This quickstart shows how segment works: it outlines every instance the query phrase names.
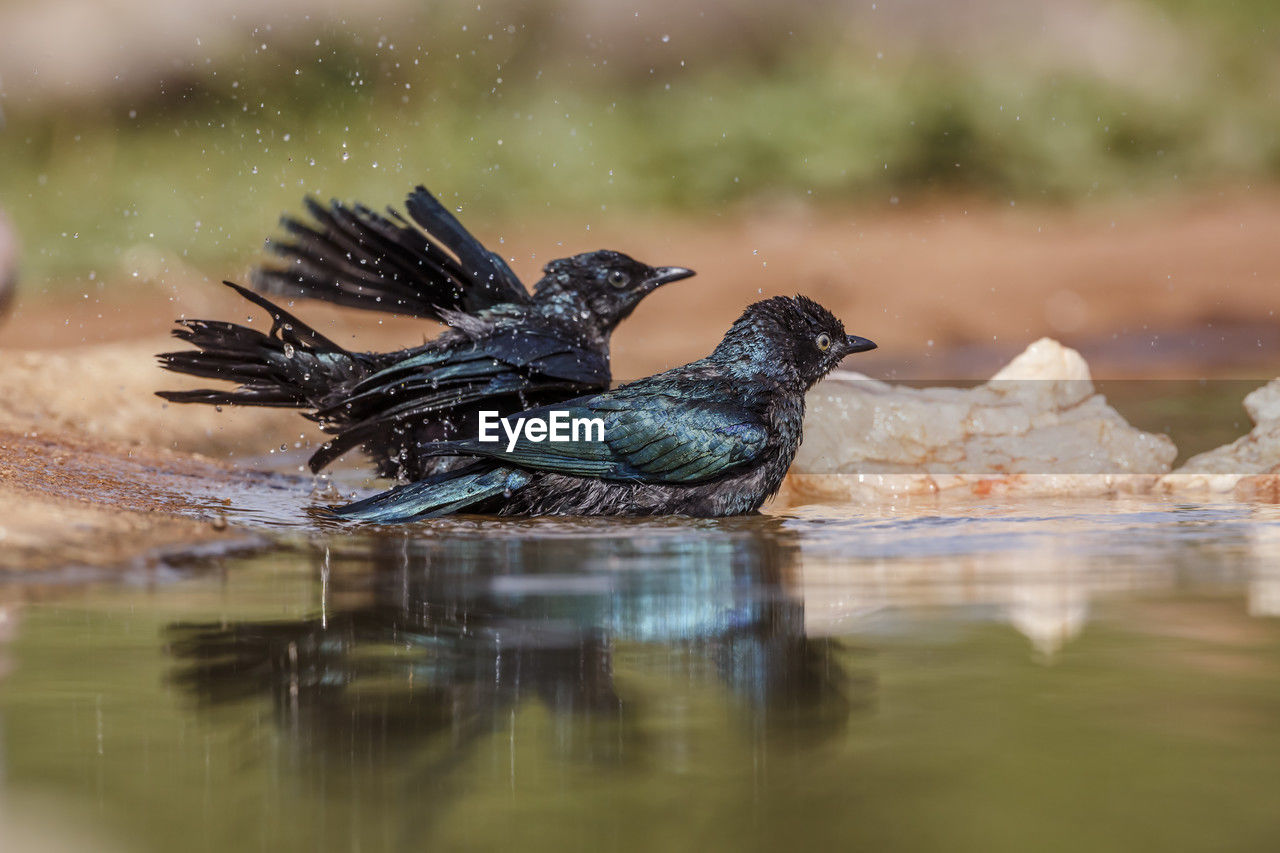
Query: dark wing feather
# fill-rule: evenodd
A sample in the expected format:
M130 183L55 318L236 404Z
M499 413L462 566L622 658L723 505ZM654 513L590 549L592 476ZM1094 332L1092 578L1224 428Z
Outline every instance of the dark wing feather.
M191 402L305 408L322 405L334 394L373 370L377 364L369 355L350 353L266 298L229 282L223 282L245 298L269 312L273 323L267 332L232 323L191 319L180 320L174 336L195 346L196 350L162 353L159 357L162 366L179 373L240 383L240 387L228 390L159 391L157 395L174 402Z
M483 336L460 346L446 348L430 346L369 376L351 391L354 395L388 389L399 382L438 370L440 366L481 359L497 360L505 364L557 379L563 379L594 388L606 386L611 378L607 356L595 348L578 345L566 340L563 333L553 328L541 328L519 324L511 324L503 328L494 328Z
M271 243L269 248L285 262L282 268L258 268L253 277L254 286L263 292L290 297L316 298L346 306L441 320L442 309L472 313L502 303L528 304L529 296L523 285L501 258L489 252L421 186L412 193L408 202L412 223L391 210L391 220L360 205L349 207L335 200L327 207L310 198L303 200L313 221L309 223L287 216L281 221L288 239Z
M411 193L406 202L407 211L416 224L456 255L465 270L472 276L475 286L468 290L468 296L477 302L464 308L471 311L505 302L528 302L528 295L522 283L500 256L488 250L462 226L460 222L421 184Z
M469 343L462 349L431 348L365 378L335 405L316 414L321 423L344 423L342 431L318 450L308 463L317 471L351 449L416 423L451 420L457 425L469 422L482 407L506 412L521 406L524 398L549 399L548 395L569 398L607 388L609 374L607 357L596 351L580 349L535 330L512 329Z
M421 402L440 390L446 397L458 388L482 389L486 383L502 378L502 387L465 402L476 402L484 397L521 391L536 392L567 389L570 397L607 388L610 374L607 357L599 351L567 343L553 331L514 327L496 331L484 338L470 342L460 348L430 348L366 377L344 397L342 404L352 421L364 421L397 410L409 401ZM513 387L506 379L519 380Z

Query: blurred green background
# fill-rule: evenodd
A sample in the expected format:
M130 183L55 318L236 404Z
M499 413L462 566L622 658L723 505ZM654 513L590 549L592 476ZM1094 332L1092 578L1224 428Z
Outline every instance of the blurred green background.
M1280 172L1279 4L1265 0L1166 0L954 3L944 0L790 3L767 0L690 4L661 1L640 6L581 0L431 4L377 0L344 9L340 4L219 0L205 4L66 0L40 5L0 0L0 199L22 236L24 278L42 283L127 274L140 250L166 263L213 271L256 250L282 210L295 210L303 193L397 203L407 188L422 181L455 202L474 226L541 211L552 217L673 211L702 217L793 198L815 206L913 204L944 194L1060 204L1169 194L1274 181Z

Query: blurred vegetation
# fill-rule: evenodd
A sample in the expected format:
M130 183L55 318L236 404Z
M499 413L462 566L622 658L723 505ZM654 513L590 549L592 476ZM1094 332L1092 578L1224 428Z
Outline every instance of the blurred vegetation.
M1174 64L1128 80L1081 63L1038 61L1027 53L994 49L945 50L845 27L823 27L820 14L787 30L775 18L717 37L677 32L595 41L537 4L493 11L457 10L375 30L330 26L315 40L264 33L251 48L189 61L145 90L72 101L5 96L6 129L0 135L0 203L12 211L26 246L26 275L38 279L129 275L147 260L211 270L254 251L304 193L396 204L413 184L423 181L467 209L467 222L482 224L540 209L558 217L611 209L709 214L754 201L796 197L818 205L909 202L948 191L1015 201L1070 202L1274 179L1280 172L1280 50L1274 37L1280 6L1263 1L1147 0L1137 6L1175 40Z

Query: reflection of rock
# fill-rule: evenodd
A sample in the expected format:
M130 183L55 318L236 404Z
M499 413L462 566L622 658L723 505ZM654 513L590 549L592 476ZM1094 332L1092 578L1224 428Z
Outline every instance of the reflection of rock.
M810 637L913 632L916 618L935 619L939 609L960 613L966 621L1006 623L1028 639L1037 659L1048 663L1089 623L1091 600L1168 587L1176 575L1176 561L1172 556L1181 545L1164 539L1153 498L1122 497L1073 499L1074 514L1068 518L1046 512L1043 505L1004 507L1000 513L974 516L972 506L942 507L923 525L917 511L907 506L876 513L877 520L841 524L826 541L804 542L800 559L789 579L790 588L804 601L805 633ZM1140 541L1152 556L1148 562L1119 569L1115 561L1096 557L1116 545L1111 533L1094 519L1126 515L1127 540ZM851 554L848 542L859 543Z
M1280 526L1273 524L1254 524L1249 530L1251 566L1248 594L1248 611L1252 617L1280 617Z
M1235 577L1236 567L1250 569L1249 610L1252 615L1280 616L1280 509L1271 506L1194 508L1164 496L1117 496L1003 503L993 508L960 501L934 504L927 515L905 502L839 516L826 507L796 510L797 521L807 527L799 558L787 577L787 590L803 601L804 633L809 638L927 637L930 644L967 624L1005 624L1026 638L1037 661L1050 662L1095 619L1123 630L1135 630L1126 620L1116 621L1115 601L1186 602L1188 578ZM1182 517L1171 525L1171 512Z
M1249 615L1257 617L1265 616L1270 617L1280 616L1280 576L1273 571L1269 572L1258 571L1250 580L1248 597Z
M1280 380L1275 380L1249 394L1243 405L1256 426L1250 433L1229 444L1195 456L1173 473L1161 479L1159 486L1165 492L1203 492L1227 494L1234 493L1242 499L1280 501Z
M1030 640L1038 652L1046 659L1051 658L1069 641L1082 631L1088 615L1088 595L1082 585L1073 582L1070 575L1049 575L1038 579L1033 571L1029 576L1021 578L1010 586L1006 614L1009 621L1016 629Z
M1177 451L1168 437L1135 430L1094 389L1087 366L1078 353L1044 338L1028 348L987 383L971 389L901 387L849 373L837 374L810 394L804 441L787 484L793 497L830 500L884 496L938 494L1095 495L1149 490L1159 475L1167 472Z

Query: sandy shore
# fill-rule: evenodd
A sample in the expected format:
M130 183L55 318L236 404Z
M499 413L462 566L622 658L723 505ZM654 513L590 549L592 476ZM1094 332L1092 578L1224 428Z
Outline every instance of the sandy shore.
M35 353L0 351L0 547L0 574L64 568L145 567L162 560L166 551L212 541L228 541L245 535L221 518L220 495L260 487L261 475L225 459L236 448L263 453L298 433L297 415L275 411L232 411L220 416L209 408L171 410L151 393L164 379L150 361L153 342L133 342Z
M64 434L17 433L0 427L0 575L53 569L145 567L160 559L163 549L190 545L226 536L227 525L199 506L174 481L191 484L230 481L238 476L232 469L204 460L117 443L91 440Z

